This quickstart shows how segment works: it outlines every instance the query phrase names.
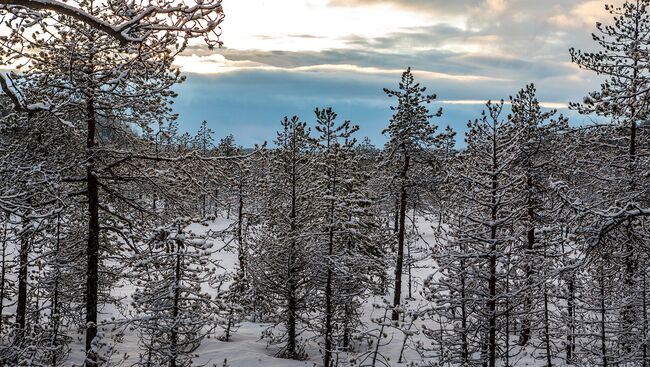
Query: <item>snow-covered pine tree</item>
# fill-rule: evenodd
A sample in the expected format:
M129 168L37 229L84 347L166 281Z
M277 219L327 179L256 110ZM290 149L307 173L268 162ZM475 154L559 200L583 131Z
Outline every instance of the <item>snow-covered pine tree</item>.
M156 6L141 8L142 3L120 6L115 3L77 2L78 10L71 12L47 11L28 23L43 27L32 27L29 37L24 36L24 27L13 27L11 33L0 40L2 48L1 56L3 65L11 64L18 59L30 60L27 70L17 83L1 78L2 89L9 97L16 111L34 113L41 112L53 115L68 125L78 125L87 135L82 150L86 155L80 168L85 169L85 178L78 174L68 178L70 182L86 186L82 191L88 198L87 274L85 290L86 312L86 347L89 365L94 366L99 358L96 354L97 314L101 232L100 211L109 216L127 221L107 205L103 205L101 197L105 195L119 202L131 204L131 209L147 212L141 204L121 194L120 190L112 190L110 185L121 183L114 178L116 167L135 159L128 151L129 143L115 146L109 155L102 132L114 127L125 136L134 135L129 124L146 129L150 123L169 113L167 99L174 94L168 88L181 79L170 67L174 55L183 50L190 38L208 35L216 30L223 16L220 2L204 2L190 6L162 7ZM117 9L119 13L128 18L138 11L143 16L122 31L116 32L102 26L112 23ZM7 21L22 24L33 15L29 7L7 7L2 6L9 14ZM164 19L153 18L159 28L141 29L138 37L128 33L142 23L153 14L165 14ZM43 96L30 96L17 92L29 83L41 92ZM58 2L49 2L37 10L43 10ZM154 160L149 156L140 156L146 160ZM152 183L147 178L140 182ZM93 15L89 18L78 14ZM36 52L23 52L28 49Z
M61 172L65 166L67 151L59 139L56 122L46 117L29 116L11 111L0 118L0 154L3 163L0 172L3 178L0 189L4 198L0 199L3 215L3 292L3 326L13 326L10 334L3 332L0 347L0 361L10 364L24 363L42 364L42 358L48 349L44 340L48 339L47 323L40 318L48 311L39 291L43 280L38 268L43 258L53 250L51 238L53 232L51 224L68 200L66 191L61 184ZM15 306L13 315L6 315L5 306Z
M616 255L608 259L618 264L620 270L624 275L622 292L627 295L611 305L620 310L620 330L614 332L618 335L620 356L615 360L610 358L609 363L646 363L644 354L646 350L643 333L646 316L641 314L639 296L645 293L640 288L642 275L639 271L646 266L639 261L644 257L646 232L648 209L648 186L644 178L648 168L647 145L642 141L644 137L639 125L648 119L650 110L648 104L650 93L650 49L650 15L648 11L650 0L629 0L621 6L605 5L606 10L612 15L613 24L597 23L598 32L592 37L600 48L598 52L584 52L571 49L572 61L582 68L607 77L600 90L589 93L581 104L573 103L572 107L585 114L594 113L611 119L617 128L609 129L614 135L602 136L597 146L599 151L612 153L606 157L602 155L590 168L582 166L594 179L589 182L591 189L584 198L582 214L590 219L583 219L592 230L587 239L587 256L603 252L597 247L612 246L605 251ZM612 264L604 264L602 268L609 269Z
M87 138L80 149L86 156L82 158L79 168L85 170L85 178L81 178L81 172L74 172L68 180L76 184L82 181L83 188L78 188L88 197L87 238L88 243L85 253L87 260L85 295L86 304L87 328L86 346L91 366L96 359L93 342L97 333L97 316L99 273L101 253L101 224L100 213L120 219L125 218L102 203L102 196L107 195L118 201L130 201L135 208L146 209L123 195L120 190L115 190L115 172L123 157L112 157L105 149L111 144L116 151L121 151L123 140L116 144L116 134L127 140L133 135L127 124L132 123L146 128L155 116L163 116L167 113L166 96L170 95L168 89L178 79L178 75L169 72L170 58L165 54L140 55L123 53L118 43L96 31L65 19L60 19L59 26L55 26L57 37L50 37L48 32L37 32L29 41L18 32L14 32L3 44L4 62L22 55L21 47L33 47L40 51L28 56L31 60L30 68L24 76L25 84L29 83L38 86L43 96L49 96L51 104L59 104L64 99L69 102L56 113L64 119L69 118L87 133ZM103 129L112 129L113 133L107 143L106 135L102 136ZM68 65L67 70L61 69L61 65ZM90 7L102 7L97 5L86 4Z
M213 134L215 133L208 127L208 123L204 120L201 124L194 138L193 144L195 150L199 152L203 156L208 156L208 152L213 149L214 141ZM202 193L200 197L199 205L201 216L205 217L207 214L207 193ZM206 177L202 178L203 188L207 189L208 185L207 186Z
M222 340L229 341L230 336L238 321L244 317L245 313L253 310L255 302L253 292L250 288L249 269L249 264L248 260L250 255L249 236L249 230L256 213L255 197L257 193L256 180L260 177L259 172L265 158L263 152L259 154L249 155L240 159L228 161L227 165L231 177L226 177L227 183L232 186L237 215L236 219L225 232L229 239L228 243L234 242L238 261L237 268L233 273L232 278L233 282L230 286L226 297L229 304L226 317L226 325ZM230 151L229 156L233 156L238 151Z
M548 295L540 293L547 289L538 285L547 283L536 273L550 274L540 266L549 265L546 257L553 252L547 241L540 241L538 237L543 235L542 230L556 224L552 206L550 178L557 169L558 133L568 127L567 121L562 115L553 120L556 110L542 111L536 96L536 88L532 84L519 91L515 98L511 98L512 112L509 117L511 128L516 130L519 137L517 144L518 156L514 169L523 174L523 185L521 190L525 215L519 224L523 229L525 237L521 242L525 244L520 255L521 261L518 265L524 278L523 283L518 285L518 292L521 296L520 307L516 307L521 319L521 331L518 343L521 347L529 344L533 331L539 330L543 323L544 299L548 299ZM560 229L555 225L554 230Z
M333 367L335 353L340 349L348 349L354 329L360 324L359 316L360 301L369 289L376 287L374 283L375 275L383 270L383 261L384 255L380 246L382 229L381 223L370 210L372 203L372 196L367 190L365 175L358 173L358 158L355 153L354 148L356 141L352 136L359 128L348 121L338 124L336 120L337 115L331 108L317 109L315 110L318 147L319 190L315 193L315 201L324 217L320 220L317 241L318 260L315 264L315 275L314 280L322 298L321 320L319 326L324 342L322 348L324 366Z
M440 137L436 135L437 126L431 123L431 118L441 116L441 109L432 115L427 106L436 99L436 95L425 95L426 89L416 82L409 67L402 75L398 90L384 89L386 95L397 98L397 106L391 107L394 113L389 125L383 132L388 135L389 140L384 150L384 164L394 168L393 177L396 187L395 194L398 198L396 215L395 219L397 240L397 249L394 272L395 278L393 306L397 308L402 303L402 279L404 267L404 253L406 230L406 216L408 208L408 193L412 187L411 170L422 153L435 147L440 143ZM394 311L392 315L393 321L398 319L398 312Z
M67 19L93 30L113 40L130 53L149 54L164 54L169 51L170 41L174 43L178 39L202 38L210 48L221 45L220 36L220 25L224 18L221 0L212 0L196 2L184 0L162 3L156 0L144 1L135 3L126 1L114 1L108 6L88 8L90 2L76 0L71 3L54 0L40 1L17 0L0 3L0 9L4 15L4 21L8 28L21 33L28 32L32 35L47 33L49 27L56 26L61 23L61 19ZM47 100L30 103L22 99L22 94L10 78L0 74L0 87L15 111L25 113L53 112L56 108ZM188 43L181 42L183 49Z
M82 0L67 2L55 0L40 1L24 0L9 0L0 4L0 9L5 15L5 22L11 28L24 30L42 27L60 19L61 16L66 16L87 26L102 32L123 45L160 45L170 33L177 36L204 39L210 48L219 45L220 25L224 18L221 0L168 2L163 4L155 0L151 0L134 3L121 0L115 1L111 7L96 11L90 11L83 6L88 5ZM42 109L37 106L31 106L32 113ZM6 95L16 96L5 89Z
M258 217L259 222L251 236L250 276L257 295L263 295L267 308L284 328L280 337L272 337L270 342L283 345L276 355L290 359L301 359L305 357L305 353L300 343L300 336L309 322L306 314L314 309L314 291L311 281L311 273L313 268L314 234L317 228L315 221L321 214L315 211L314 195L316 170L315 144L305 123L295 117L282 119L282 130L278 132L275 142L277 148L270 153L270 164L269 171L262 184L264 186L261 211Z
M429 298L434 302L434 311L443 312L440 322L449 323L439 341L446 351L440 351L439 356L449 362L462 364L481 363L487 366L494 367L499 359L508 357L508 337L503 326L508 324L509 278L511 257L517 236L512 230L521 213L518 207L517 187L522 178L516 174L517 144L518 135L514 133L511 124L502 118L503 100L499 103L489 103L482 117L468 124L470 130L466 135L467 148L460 156L450 181L452 197L456 204L448 206L451 210L450 241L438 258L441 267L439 279L431 278L428 285ZM443 335L451 333L450 337Z
M232 174L221 175L224 177L218 177L214 180L214 209L215 215L219 215L218 211L220 206L225 213L219 213L230 220L233 210L237 210L239 205L238 184L240 173L236 166L234 171L227 170ZM230 158L234 157L243 153L243 147L237 145L233 135L229 134L220 140L215 149L217 154L221 157ZM221 181L219 178L223 178Z
M146 249L138 257L134 270L139 274L133 299L135 313L133 322L139 333L141 350L140 363L144 366L191 366L195 351L200 345L203 339L212 334L220 321L219 316L224 307L223 301L215 296L219 294L218 286L223 282L218 271L219 266L213 258L212 242L205 236L198 236L186 227L192 224L191 220L180 218L171 224L161 227L154 231Z

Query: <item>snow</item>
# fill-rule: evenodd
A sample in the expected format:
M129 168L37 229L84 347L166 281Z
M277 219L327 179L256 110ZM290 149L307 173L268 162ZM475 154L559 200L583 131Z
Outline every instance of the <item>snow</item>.
M287 360L273 357L277 347L267 345L266 339L262 339L263 332L272 326L272 324L243 322L232 336L231 341L224 342L217 339L221 330L217 329L214 335L204 341L196 352L197 357L193 361L194 365L223 366L226 360L229 367L252 367L256 366L275 367L289 367L320 366L322 362L316 341L308 341L306 347L309 358L304 361ZM418 296L422 283L435 269L433 261L428 256L413 268L414 299L406 302L411 309L424 302ZM404 333L394 328L386 327L386 340L390 340L389 344L380 348L380 352L392 365L396 364L402 348ZM114 345L116 352L113 356L114 361L120 360L126 354L130 355L127 361L137 358L139 353L137 332L127 328L121 342ZM215 239L214 248L219 249L212 253L213 259L218 261L223 268L222 271L233 271L237 265L237 256L234 249L230 249L222 239ZM227 229L234 222L224 218L217 218L206 225L195 223L187 227L187 231L199 236L204 236L210 233L220 233ZM372 297L363 304L363 320L369 330L375 327L371 320L383 315L383 310L373 307L374 304L383 304L387 300L392 300L392 294ZM434 243L436 235L431 222L422 219L416 221L422 238L414 244L412 251L430 252L429 244ZM72 348L69 363L75 366L81 365L84 357L83 335L75 334L78 338ZM133 287L125 282L114 289L114 296L125 297L120 306L129 309ZM105 305L101 309L101 320L123 319L125 317L115 306ZM366 350L361 346L357 353L339 355L339 361L353 360ZM412 349L405 350L406 361L419 361L418 354ZM423 338L418 331L421 326L417 322L409 333L411 338ZM408 279L405 275L403 294L408 297ZM307 340L310 335L303 335Z
M308 360L299 361L276 358L277 346L269 346L263 336L266 331L274 326L268 323L259 323L247 321L240 324L233 333L228 343L218 339L223 330L218 328L209 338L204 339L200 347L196 350L193 365L209 366L248 367L264 366L269 367L317 367L323 364L316 339L308 331L302 335ZM379 349L380 360L386 362L388 366L430 366L422 363L422 358L414 346L419 342L427 346L432 342L423 335L423 330L436 330L438 323L431 319L419 318L414 322L398 325L389 321L380 322L386 311L385 306L392 304L392 293L370 297L362 306L363 327L368 335L377 335L382 323L384 327L382 342ZM417 217L414 222L417 228L417 235L410 249L414 261L411 273L413 282L412 297L408 299L408 272L405 266L402 292L404 299L401 309L408 313L421 310L430 304L420 294L424 280L436 275L437 266L431 255L436 247L446 242L444 223L440 229L439 220ZM213 259L221 265L221 272L231 272L236 269L238 259L234 249L227 245L228 239L214 235L225 232L233 223L232 219L218 218L207 223L193 223L186 228L186 232L194 236L210 238L199 241L203 244L214 244ZM128 326L119 328L124 333L118 343L112 342L109 331L102 340L114 349L111 361L128 365L134 362L140 353L137 332ZM134 291L133 286L125 280L114 288L113 295L123 300L119 308L114 305L100 305L100 322L113 321L117 323L127 318ZM374 346L369 346L367 339L356 343L354 352L340 352L337 357L340 366L368 366ZM81 366L85 357L83 333L73 330L68 332L73 340L67 366ZM532 351L522 350L512 360L517 366L539 366ZM403 353L402 364L397 362ZM556 365L562 365L562 361L558 360ZM378 361L377 366L385 365ZM386 270L392 274L392 269Z

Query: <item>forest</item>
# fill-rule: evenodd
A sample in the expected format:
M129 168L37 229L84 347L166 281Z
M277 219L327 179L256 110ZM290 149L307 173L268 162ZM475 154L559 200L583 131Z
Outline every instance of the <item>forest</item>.
M1 0L0 64L6 71L0 79L0 366L170 366L268 367L617 366L650 365L650 250L650 119L650 0L627 0L622 7L606 6L610 22L595 24L592 51L569 49L567 61L604 79L597 91L584 90L584 99L569 105L578 114L603 118L588 124L574 124L569 117L541 106L535 84L529 84L498 101L487 101L462 137L453 130L436 96L410 67L384 90L392 114L383 131L388 143L377 146L360 134L360 127L328 106L315 106L313 116L268 116L278 133L271 141L244 148L230 135L217 137L205 120L197 132L184 129L173 109L174 87L185 80L173 61L193 42L217 49L225 14L220 0L111 0L105 1Z

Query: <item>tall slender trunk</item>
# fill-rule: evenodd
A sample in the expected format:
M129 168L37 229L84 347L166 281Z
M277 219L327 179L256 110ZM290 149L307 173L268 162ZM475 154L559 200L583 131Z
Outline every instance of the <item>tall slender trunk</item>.
M243 219L244 203L243 182L244 178L243 175L243 171L240 166L240 171L238 187L238 199L237 222L237 231L238 251L239 273L240 278L242 286L241 291L245 291L245 286L243 282L247 275L247 261L246 257L247 255L243 237Z
M399 230L399 222L400 204L399 195L396 195L395 200L395 209L393 221L393 231L396 235L397 234Z
M548 293L547 288L545 283L543 288L544 296L544 330L545 334L544 337L546 357L547 367L551 367L552 365L551 345L550 334L550 327L549 310Z
M509 295L505 300L505 351L505 367L510 367L510 300ZM505 289L505 293L508 295L510 291L510 265L511 263L510 256L508 256L506 268Z
M236 234L238 243L238 257L239 267L238 271L239 283L238 290L240 294L243 294L248 288L246 281L247 272L246 255L243 238L243 208L244 204L243 197L243 174L240 166L240 174L238 186L238 209L237 232ZM233 324L234 306L231 304L228 314L228 319L224 337L223 339L226 343L229 341Z
M374 348L374 350L372 354L371 367L375 367L378 359L379 353L379 349L382 344L382 339L384 336L384 331L386 326L386 322L383 321L386 320L388 309L385 309L380 328L378 333L376 342Z
M532 196L533 184L531 174L529 171L526 178L527 202L527 212L528 220L526 257L528 262L525 264L526 282L526 289L524 295L524 300L523 305L524 313L521 328L521 335L519 343L522 346L526 346L529 342L531 335L531 315L533 308L534 277L535 273L533 264L534 260L535 242L536 244L534 220L535 222L535 209ZM529 167L531 162L526 163Z
M643 274L641 281L643 286L642 297L643 297L642 304L643 317L642 338L643 342L642 346L643 350L643 367L647 367L648 363L648 309L646 283L647 271L647 267L644 267Z
M215 183L215 187L214 206L214 213L215 217L218 217L219 213L218 212L218 200L219 192L218 183Z
M333 273L330 262L333 254L333 246L332 242L333 238L333 230L330 230L330 239L328 255L328 264L326 284L325 295L325 335L324 367L331 367L332 335L332 316L333 310L332 293Z
M401 303L402 278L404 255L405 233L405 222L407 206L407 198L406 181L410 163L410 157L407 153L404 160L404 165L400 176L401 180L400 205L399 212L399 219L398 242L397 254L395 270L395 277L394 298L393 303L394 309L392 313L392 320L396 322L399 318L399 313L397 309Z
M58 343L58 336L60 316L59 315L59 294L60 272L60 265L59 261L60 257L60 247L61 239L60 234L61 220L60 213L57 217L56 237L55 246L55 261L54 259L55 267L54 271L55 273L53 288L53 296L51 313L52 325L52 333L51 346L53 351L52 354L52 366L56 367L57 363L57 353L56 351Z
M182 241L178 240L176 241L175 262L174 297L173 301L172 316L174 320L174 325L171 330L170 337L170 344L171 354L169 367L177 367L176 361L178 354L178 330L177 328L179 319L179 315L181 291L182 263L182 255L183 245ZM180 225L179 226L179 235L181 230Z
M626 287L625 291L629 296L624 307L623 314L624 329L622 337L624 349L627 353L631 353L633 349L633 344L636 342L634 332L636 321L636 312L634 303L634 299L637 294L636 283L638 261L636 257L637 253L634 242L633 225L633 220L629 219L627 222L627 239L625 249L625 283ZM637 122L638 118L636 115L638 110L636 105L632 104L630 111L630 130L628 156L628 177L629 183L628 192L633 195L637 189L636 185L637 173L636 165L637 159ZM639 88L639 69L641 50L635 48L633 57L632 76L631 82L632 86L631 95L637 95ZM640 47L640 18L635 18L634 40L639 41L634 47ZM640 1L637 0L636 4L637 8L641 7Z
M293 137L294 141L292 145L291 189L290 229L291 243L288 260L287 269L287 336L286 357L292 359L297 359L296 344L296 321L297 306L296 293L297 289L294 271L295 261L295 252L297 248L296 237L296 233L297 227L296 223L297 217L297 160L295 144L295 131Z
M497 316L496 312L497 270L497 224L499 204L498 192L498 174L499 168L497 152L498 148L495 130L492 140L492 166L491 168L493 172L491 178L491 217L492 223L490 229L490 238L491 244L488 258L489 266L489 281L488 283L489 293L487 305L489 313L488 328L488 367L496 367L496 352L497 348L496 343L496 328Z
M604 272L601 264L601 273L599 277L600 308L600 333L601 353L602 363L603 367L607 367L608 365L607 353L606 340L606 319L605 296L605 279Z
M8 265L7 267L6 254L8 239L7 240L8 232L8 228L9 215L7 215L7 219L3 219L3 233L1 255L2 263L2 267L0 270L0 338L3 334L3 322L4 300L6 296L6 276Z
M407 243L407 254L408 260L407 264L408 284L408 299L412 299L412 288L413 284L412 277L412 269L413 261L411 251L411 242ZM414 199L413 204L413 212L412 219L413 225L415 225L416 217L416 202Z
M27 293L28 283L28 272L29 250L29 235L28 231L29 223L29 219L25 216L21 218L22 228L20 238L18 284L18 294L16 310L16 323L19 329L17 335L17 342L20 343L23 339L26 326Z
M490 251L491 255L489 257L489 298L487 304L489 313L488 328L488 363L489 367L496 367L496 323L497 319L496 310L496 285L497 281L496 277L497 265L496 267L497 259L495 254L496 250L496 243L493 243ZM495 229L493 229L493 237L494 235Z
M467 327L468 319L467 311L466 290L466 281L465 264L465 260L461 257L460 263L461 271L461 289L460 291L461 301L461 357L464 365L469 365L469 356L470 358ZM460 248L460 253L463 254L465 253L465 248L461 241Z
M96 114L93 96L87 96L86 106L87 122L86 163L87 188L88 200L88 220L87 257L86 282L86 333L85 337L86 363L87 367L93 367L97 366L97 354L93 347L93 342L97 334L97 323L99 256L99 234L100 230L99 215L99 188L98 179L95 173L95 163L94 150L96 146Z
M326 260L327 267L327 271L325 295L325 336L324 367L331 367L332 345L332 334L333 328L332 324L333 302L333 280L334 274L332 269L333 265L334 243L335 206L336 186L336 174L337 176L336 162L334 162L334 167L333 172L328 169L328 173L330 181L331 196L329 212L328 251L328 256ZM330 150L328 141L328 150Z
M232 329L233 321L234 308L231 306L229 310L228 317L227 325L225 330L225 334L223 340L223 341L228 342L230 341L231 329Z
M574 276L575 275L571 274L567 284L568 290L567 304L568 326L566 352L566 363L570 365L573 361L573 354L575 347L575 322L574 318L575 306L575 287Z

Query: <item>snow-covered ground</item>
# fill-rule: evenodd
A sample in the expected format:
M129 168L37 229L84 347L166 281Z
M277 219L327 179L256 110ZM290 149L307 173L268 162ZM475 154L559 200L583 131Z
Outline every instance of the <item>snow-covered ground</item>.
M193 361L195 365L211 366L248 367L260 366L269 367L290 367L319 366L323 363L316 342L307 342L306 351L310 357L304 361L294 361L274 357L276 346L268 347L266 340L261 339L263 331L272 325L249 322L243 322L236 331L229 342L219 341L216 336L205 339L196 353L197 357ZM424 279L435 271L434 264L430 256L430 246L435 240L435 230L431 227L437 225L421 218L417 223L421 237L412 247L412 251L419 253L423 258L412 271L413 299L407 301L412 308L422 302L419 294ZM404 333L394 328L385 328L387 345L381 347L380 352L392 367L397 364L404 339ZM139 355L137 335L135 331L127 329L121 342L115 345L116 351L113 359L120 360L126 354L131 355L123 364L128 365ZM376 327L370 320L383 315L383 310L374 308L372 304L380 304L387 300L392 301L392 293L387 295L371 297L363 306L363 321L369 329ZM228 248L222 240L217 240L213 247L219 250L213 255L227 271L235 269L238 260L233 248ZM223 218L218 218L207 226L197 224L191 225L188 229L199 235L209 232L219 232L225 230L233 222ZM69 363L79 366L83 360L83 341L81 337L72 347ZM123 305L128 309L133 288L126 283L115 288L116 295L124 296ZM101 311L103 320L124 317L115 307L104 306ZM340 362L358 360L359 353L341 353L338 357ZM420 358L414 350L407 348L404 353L405 361L418 361ZM405 273L403 295L408 298L408 277ZM350 363L340 363L341 366L354 365ZM421 325L415 324L413 330L418 329ZM361 345L358 352L365 352ZM391 275L393 269L385 269ZM423 337L415 335L414 339Z

